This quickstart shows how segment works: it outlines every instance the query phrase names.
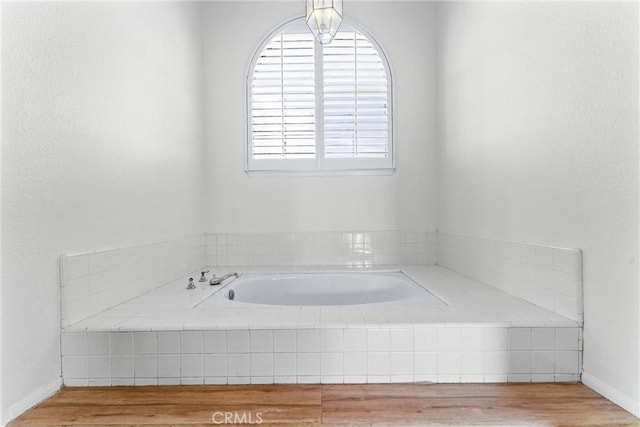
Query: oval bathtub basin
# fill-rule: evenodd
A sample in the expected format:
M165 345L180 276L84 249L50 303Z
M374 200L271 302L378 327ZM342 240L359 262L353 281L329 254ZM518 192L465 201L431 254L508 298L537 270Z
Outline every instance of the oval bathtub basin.
M227 285L198 305L197 308L228 307L252 304L283 306L331 306L392 303L399 304L418 304L422 305L443 304L440 300L401 272L383 273L368 273L306 273L284 274L252 274L244 275ZM229 299L230 291L233 291L233 300Z

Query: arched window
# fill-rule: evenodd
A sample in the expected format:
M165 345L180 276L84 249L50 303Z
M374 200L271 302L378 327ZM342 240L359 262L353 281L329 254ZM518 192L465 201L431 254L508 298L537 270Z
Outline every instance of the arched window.
M252 60L247 77L248 113L246 166L248 172L285 172L324 173L352 171L359 172L393 171L391 72L386 58L376 41L355 25L345 21L333 41L325 46L317 43L301 18L281 26L262 43Z

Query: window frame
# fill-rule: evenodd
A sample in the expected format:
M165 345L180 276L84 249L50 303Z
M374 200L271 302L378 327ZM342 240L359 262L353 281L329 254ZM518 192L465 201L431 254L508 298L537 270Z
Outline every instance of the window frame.
M323 153L316 152L316 156L312 159L254 159L251 154L252 140L252 116L251 112L253 72L262 52L271 40L282 32L293 27L300 26L301 31L308 31L303 16L290 19L277 27L266 35L260 42L252 54L245 73L245 110L244 166L246 173L251 176L270 175L332 176L337 175L392 175L396 169L396 155L394 119L395 112L393 95L394 91L393 73L386 52L372 34L356 21L349 18L344 18L342 25L365 36L375 49L380 57L384 67L387 79L387 92L388 158L325 158ZM316 60L315 64L316 72L322 67L322 61L318 61L318 57L322 57L322 51L316 51ZM324 141L319 141L319 135L316 130L315 139L315 146L317 150L323 149ZM324 103L322 97L316 95L316 105ZM316 129L325 126L323 122L316 125ZM321 45L315 40L316 48Z

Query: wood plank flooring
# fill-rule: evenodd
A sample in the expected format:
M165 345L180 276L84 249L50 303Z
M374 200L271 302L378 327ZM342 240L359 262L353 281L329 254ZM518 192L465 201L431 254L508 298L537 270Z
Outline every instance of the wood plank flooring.
M546 426L640 426L640 420L579 383L541 383L535 384L382 384L360 385L258 385L65 388L9 424L10 427L35 426L184 426L225 424L225 420L239 424L243 422L266 425L378 425L401 426L457 425Z

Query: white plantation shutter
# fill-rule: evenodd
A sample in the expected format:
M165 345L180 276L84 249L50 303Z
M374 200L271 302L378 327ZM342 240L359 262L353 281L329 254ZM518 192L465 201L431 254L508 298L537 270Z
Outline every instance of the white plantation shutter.
M329 45L320 45L307 29L297 24L286 28L268 40L254 58L253 66L248 77L248 123L247 168L248 172L312 172L393 170L391 138L391 85L388 64L378 47L362 33L345 25Z
M252 120L252 157L259 159L280 159L315 158L315 101L314 88L315 84L314 39L311 34L293 34L281 33L268 43L255 65L252 82L251 116Z
M327 158L364 158L369 157L380 158L389 157L388 98L388 87L385 67L375 47L359 32L338 32L331 44L323 46L323 103L324 125L324 153Z

